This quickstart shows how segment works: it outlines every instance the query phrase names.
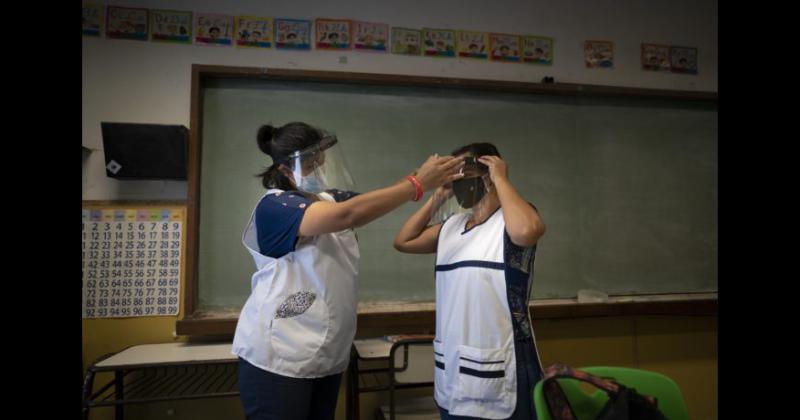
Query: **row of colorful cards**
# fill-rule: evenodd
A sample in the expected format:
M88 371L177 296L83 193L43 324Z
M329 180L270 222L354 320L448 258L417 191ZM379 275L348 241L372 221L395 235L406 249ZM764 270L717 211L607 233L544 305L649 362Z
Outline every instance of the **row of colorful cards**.
M312 50L312 20L200 13L188 11L164 10L83 4L83 35L99 37L104 33L107 38L141 40L145 41L255 48L301 50ZM549 65L553 63L554 51L554 40L548 37L446 29L389 27L389 24L341 19L316 18L314 22L313 48L319 50L351 50L436 57L458 57L472 59ZM642 69L692 74L697 74L697 48L642 43ZM614 68L614 43L607 41L585 41L584 46L584 60L587 68Z
M82 33L89 36L148 41L226 46L304 50L312 50L312 20L307 20L249 16L236 16L169 10L162 10L83 4ZM431 28L417 29L394 27L390 28L388 24L340 19L317 18L313 23L315 37L313 48L323 50L356 50L399 54L444 57L459 57L542 64L551 64L553 55L553 38Z
M641 43L641 61L643 70L660 71L670 71L674 73L697 74L697 48L675 46ZM606 41L586 41L584 45L584 56L586 68L614 68L614 47L612 42Z

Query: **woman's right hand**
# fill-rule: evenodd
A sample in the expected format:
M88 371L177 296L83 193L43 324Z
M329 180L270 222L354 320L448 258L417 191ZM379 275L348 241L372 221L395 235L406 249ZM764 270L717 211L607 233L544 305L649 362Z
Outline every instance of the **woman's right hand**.
M422 185L423 191L429 191L463 177L461 170L464 164L464 159L451 156L443 156L433 155L428 158L416 172L416 177Z

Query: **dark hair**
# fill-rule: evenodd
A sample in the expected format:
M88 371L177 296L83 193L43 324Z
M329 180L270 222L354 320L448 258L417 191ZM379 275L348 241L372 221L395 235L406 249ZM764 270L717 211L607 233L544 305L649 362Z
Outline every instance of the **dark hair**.
M217 27L212 27L209 29L209 33L216 31L216 32L220 32L220 29Z
M472 143L455 149L452 153L453 156L461 155L466 153L474 157L489 156L494 156L501 157L501 156L498 150L493 144L489 143Z
M322 135L321 131L303 122L290 122L281 127L276 128L268 124L260 127L257 134L257 143L260 150L271 157L273 161L271 166L257 176L262 178L262 185L266 188L274 188L293 191L294 187L287 177L282 174L278 168L280 164L286 163L286 159L290 154L320 142Z

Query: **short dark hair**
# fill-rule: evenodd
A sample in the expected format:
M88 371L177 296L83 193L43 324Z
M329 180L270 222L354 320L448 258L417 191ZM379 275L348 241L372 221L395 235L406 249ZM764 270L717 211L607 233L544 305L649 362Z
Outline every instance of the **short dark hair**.
M494 156L501 157L501 156L497 148L493 144L485 142L479 143L473 143L457 148L452 153L453 156L457 156L466 153L474 157L489 156Z

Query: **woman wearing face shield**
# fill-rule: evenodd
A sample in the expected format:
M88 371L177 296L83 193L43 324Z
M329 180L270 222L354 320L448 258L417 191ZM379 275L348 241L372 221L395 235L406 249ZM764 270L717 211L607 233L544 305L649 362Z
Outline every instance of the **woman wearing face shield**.
M276 128L266 124L258 130L257 141L260 150L272 158L273 164L260 176L267 191L256 205L243 235L243 243L254 259L257 269L251 280L251 293L240 314L231 351L240 358L239 371L240 396L247 419L333 419L342 372L346 369L356 326L358 244L352 229L366 224L384 215L410 200L418 201L423 193L459 178L462 162L452 157L431 156L414 174L399 180L390 186L362 194L352 193L353 183L336 138L304 123L295 122Z
M535 207L520 196L508 178L506 164L493 144L475 143L458 149L452 154L465 160L464 177L440 188L402 227L395 240L395 248L406 253L436 253L436 337L434 341L435 397L442 419L536 419L532 397L533 389L542 372L528 310L528 304L533 276L533 264L537 241L544 233L545 227Z

